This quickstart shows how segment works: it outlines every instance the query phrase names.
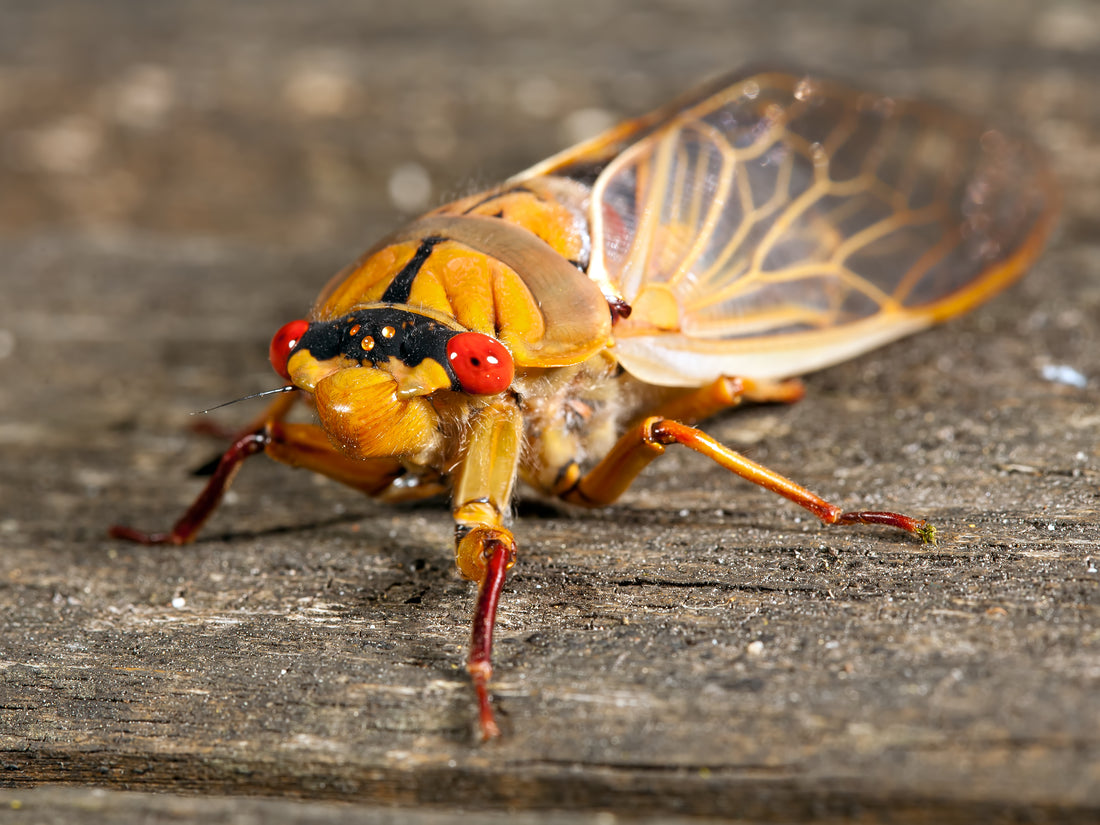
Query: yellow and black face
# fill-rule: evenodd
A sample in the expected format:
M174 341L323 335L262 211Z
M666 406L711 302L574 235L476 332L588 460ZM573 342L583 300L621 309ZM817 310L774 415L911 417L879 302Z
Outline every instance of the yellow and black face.
M361 458L411 456L431 448L437 436L438 416L429 397L442 390L473 395L490 395L505 391L511 384L515 371L509 351L492 336L455 327L401 305L378 304L358 309L332 321L293 321L281 328L271 342L270 357L276 371L295 386L313 394L322 425L342 451Z

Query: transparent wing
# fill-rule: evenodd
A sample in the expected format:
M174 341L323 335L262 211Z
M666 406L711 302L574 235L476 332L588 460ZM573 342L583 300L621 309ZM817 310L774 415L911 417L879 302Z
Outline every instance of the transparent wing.
M590 274L608 293L621 295L634 311L615 325L616 355L627 370L652 384L701 385L722 374L768 378L795 375L836 362L970 308L1017 278L1038 254L1053 223L1058 194L1037 150L961 115L927 104L881 97L806 76L761 74L734 82L656 122L642 118L633 128L634 141L606 164L592 191L593 253ZM594 142L606 150L617 141Z

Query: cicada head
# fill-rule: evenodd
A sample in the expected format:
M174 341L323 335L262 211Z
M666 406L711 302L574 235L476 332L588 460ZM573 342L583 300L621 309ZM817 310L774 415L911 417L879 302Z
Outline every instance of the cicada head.
M436 397L440 392L469 398L501 393L511 385L515 372L510 352L495 337L461 328L452 318L424 314L400 305L376 304L363 306L331 321L292 321L280 329L273 338L270 351L273 368L296 387L312 394L323 427L343 453L362 458L415 456L429 452L438 445L440 417Z

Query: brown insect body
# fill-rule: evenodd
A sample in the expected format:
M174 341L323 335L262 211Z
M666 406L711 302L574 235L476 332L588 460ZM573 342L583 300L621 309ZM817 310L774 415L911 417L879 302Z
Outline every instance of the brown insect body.
M690 424L744 400L791 401L801 398L801 385L791 379L964 311L1016 279L1038 254L1052 225L1057 197L1045 166L1031 147L936 106L872 96L828 81L782 74L762 74L716 84L544 162L491 191L442 206L384 239L325 286L309 317L280 329L272 345L272 364L315 408L321 427L284 421L294 399L275 402L259 425L234 442L203 494L169 534L151 535L116 527L113 534L141 541L188 542L211 513L244 457L262 451L283 462L313 470L390 501L451 492L458 570L480 584L468 667L477 689L483 736L498 733L488 693L492 631L501 588L517 551L507 522L517 476L545 494L590 507L612 503L665 445L681 444L808 509L828 524L886 524L932 539L926 523L897 513L847 512L704 435Z

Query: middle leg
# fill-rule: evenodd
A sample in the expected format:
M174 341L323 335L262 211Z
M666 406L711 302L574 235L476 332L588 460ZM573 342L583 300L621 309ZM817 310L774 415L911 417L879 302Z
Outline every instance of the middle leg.
M774 492L808 510L827 525L874 524L890 526L915 534L923 541L935 543L935 529L926 522L899 513L879 511L845 511L787 478L722 444L697 428L657 416L646 419L628 431L602 460L560 496L568 502L588 506L604 506L616 500L651 461L663 453L666 445L681 444L710 458L722 467L751 482Z

